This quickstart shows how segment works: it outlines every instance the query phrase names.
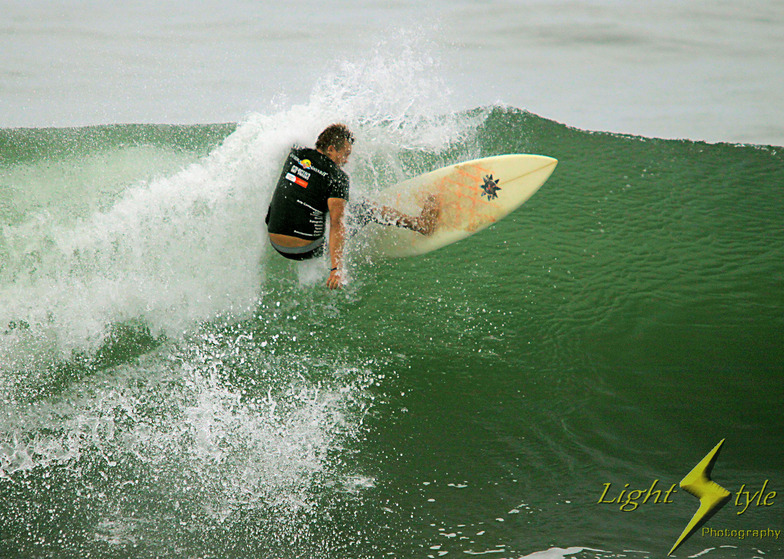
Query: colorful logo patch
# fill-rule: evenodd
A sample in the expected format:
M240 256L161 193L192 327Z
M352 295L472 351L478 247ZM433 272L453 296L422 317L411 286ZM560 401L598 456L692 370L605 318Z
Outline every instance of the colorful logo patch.
M300 177L296 176L291 173L287 173L286 175L286 179L304 188L307 188L308 184L308 182Z
M309 159L305 159L300 162L303 167L307 169L307 168L311 167L312 164L310 160Z
M501 190L501 188L497 186L501 179L494 179L492 174L484 177L484 183L482 186L483 191L480 196L486 196L490 200L494 199L498 197L497 192Z

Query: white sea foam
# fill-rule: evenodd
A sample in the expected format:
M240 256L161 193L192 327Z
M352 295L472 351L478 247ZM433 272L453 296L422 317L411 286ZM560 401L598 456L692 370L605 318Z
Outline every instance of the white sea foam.
M322 486L338 486L352 492L372 485L372 480L344 469L340 454L362 433L362 420L370 402L366 389L374 382L372 372L335 363L324 381L308 381L297 373L297 356L265 357L251 336L208 332L190 339L180 349L167 347L127 365L93 376L54 398L21 405L5 405L0 414L0 477L13 483L32 473L45 477L53 466L68 468L77 500L82 492L93 492L96 470L110 486L100 506L105 523L98 527L98 539L116 541L134 541L139 516L127 496L153 483L162 509L186 507L207 522L222 522L239 511L259 509L286 516L308 511ZM251 361L246 380L257 389L254 395L225 381L226 370Z

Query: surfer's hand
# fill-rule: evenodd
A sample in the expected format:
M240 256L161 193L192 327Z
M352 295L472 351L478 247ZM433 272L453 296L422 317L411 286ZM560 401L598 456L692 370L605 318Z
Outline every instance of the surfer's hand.
M341 274L339 270L332 270L327 281L327 285L329 289L337 289L341 288L344 283Z

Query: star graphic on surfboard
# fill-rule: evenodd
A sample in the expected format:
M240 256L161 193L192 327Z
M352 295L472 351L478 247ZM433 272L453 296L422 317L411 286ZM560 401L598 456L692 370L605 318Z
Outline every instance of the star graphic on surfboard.
M484 177L484 183L482 186L483 191L480 196L486 196L490 200L497 198L497 192L501 190L498 186L500 179L494 179L492 174Z

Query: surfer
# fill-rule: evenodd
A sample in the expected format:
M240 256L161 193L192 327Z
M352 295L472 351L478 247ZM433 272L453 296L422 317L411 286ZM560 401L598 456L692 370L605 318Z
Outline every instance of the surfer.
M322 131L316 142L315 149L295 146L288 156L271 201L265 220L271 244L278 253L291 260L305 260L323 255L325 240L326 213L330 220L329 246L331 269L327 284L331 290L343 285L343 250L345 238L345 223L348 213L360 225L373 221L378 223L406 228L428 236L434 231L439 209L434 197L429 197L419 217L409 216L387 206L376 206L364 200L347 207L349 196L349 177L342 169L349 159L355 137L344 124L332 124Z

